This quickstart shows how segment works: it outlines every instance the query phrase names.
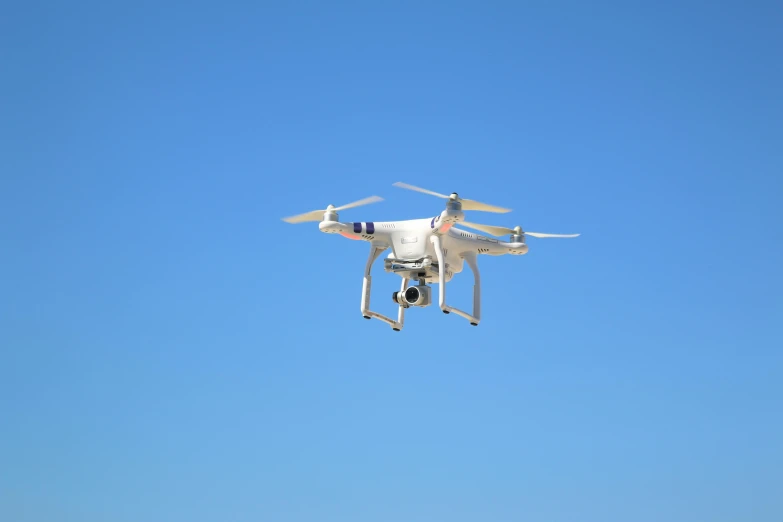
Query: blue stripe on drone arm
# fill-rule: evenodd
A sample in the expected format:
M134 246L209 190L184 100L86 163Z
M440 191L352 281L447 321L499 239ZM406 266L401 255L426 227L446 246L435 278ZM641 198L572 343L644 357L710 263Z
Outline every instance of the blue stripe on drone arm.
M354 233L359 234L365 233L369 235L375 234L375 227L374 222L368 222L364 223L360 222L353 222L353 229Z

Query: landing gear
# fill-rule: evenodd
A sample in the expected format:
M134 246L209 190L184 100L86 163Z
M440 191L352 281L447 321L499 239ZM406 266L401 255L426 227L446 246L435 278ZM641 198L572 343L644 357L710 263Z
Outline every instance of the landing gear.
M472 325L477 326L480 321L480 277L475 253L466 253L461 256L471 269L474 276L473 303L473 312L470 314L446 304L446 267L445 258L441 243L441 239L437 234L430 237L436 255L438 267L439 297L439 305L442 311L447 314L451 312L468 320Z
M403 327L405 306L399 305L397 321L369 309L370 304L371 284L372 280L371 273L372 266L375 261L387 247L372 245L365 269L362 292L361 307L362 316L366 319L376 318L390 325L395 331L399 331ZM404 277L401 284L400 293L406 290L409 279Z

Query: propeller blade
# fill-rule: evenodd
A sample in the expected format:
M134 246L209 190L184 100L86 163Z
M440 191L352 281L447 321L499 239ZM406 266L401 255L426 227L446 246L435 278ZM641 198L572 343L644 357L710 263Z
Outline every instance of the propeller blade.
M509 209L487 204L473 200L461 198L457 198L457 200L462 203L462 210L475 210L498 213L506 213L512 211ZM397 182L392 185L394 186L407 189L435 196L444 199L451 199L451 196L445 195L425 189L401 182Z
M459 224L471 228L482 231L491 235L497 236L510 235L519 235L517 234L527 235L538 238L574 238L579 236L581 234L555 234L531 232L527 232L520 229L517 230L505 227L478 224L464 221L460 221Z
M372 196L367 198L366 198L335 208L334 211L338 212L344 210L373 203L378 202L383 200L383 198L376 196Z
M511 209L491 205L468 199L461 199L462 207L463 210L473 210L489 212L498 213L507 213L511 211Z
M306 213L294 216L283 218L283 222L284 221L288 223L295 224L306 222L315 221L322 221L325 210L314 210Z
M482 231L491 235L497 236L501 236L515 233L515 230L504 227L485 225L468 222L464 221L460 221L457 225L463 225L467 227Z
M396 182L392 185L397 187L411 190L427 194L438 197L444 199L450 199L450 197L445 195L441 194L425 189L411 185L401 182Z
M302 214L289 217L283 219L286 223L296 224L305 222L320 221L323 219L325 213L329 211L336 212L381 201L384 199L377 196L372 196L338 207L331 207L327 209L319 210L315 210Z
M525 231L523 235L527 235L538 238L574 238L579 236L581 234L553 234L545 233L529 232Z

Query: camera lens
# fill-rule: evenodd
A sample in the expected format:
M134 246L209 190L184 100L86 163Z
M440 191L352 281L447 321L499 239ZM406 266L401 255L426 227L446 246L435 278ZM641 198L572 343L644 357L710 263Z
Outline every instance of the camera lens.
M416 303L420 297L420 290L416 287L411 287L406 290L404 295L406 301L412 304Z

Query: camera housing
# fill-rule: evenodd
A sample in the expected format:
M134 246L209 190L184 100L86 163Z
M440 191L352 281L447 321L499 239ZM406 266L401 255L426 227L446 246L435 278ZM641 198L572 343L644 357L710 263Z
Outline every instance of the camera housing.
M393 301L405 307L413 306L424 307L431 305L431 288L426 285L410 286L403 292L393 292Z

